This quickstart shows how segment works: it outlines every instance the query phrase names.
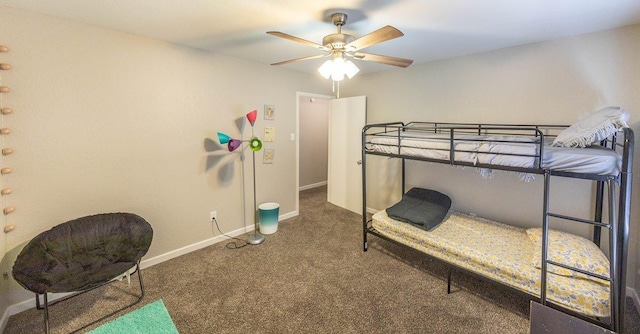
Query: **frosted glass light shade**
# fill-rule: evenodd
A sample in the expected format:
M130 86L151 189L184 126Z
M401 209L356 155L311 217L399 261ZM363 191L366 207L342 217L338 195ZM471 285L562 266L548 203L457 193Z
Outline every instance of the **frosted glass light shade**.
M333 65L331 77L333 81L341 81L344 79L345 75L345 60L342 58L335 58L333 61Z
M350 60L345 62L345 72L346 76L350 79L354 76L359 72L359 68Z
M333 60L328 60L323 63L319 69L318 67L318 72L326 79L327 79L331 76L333 65Z

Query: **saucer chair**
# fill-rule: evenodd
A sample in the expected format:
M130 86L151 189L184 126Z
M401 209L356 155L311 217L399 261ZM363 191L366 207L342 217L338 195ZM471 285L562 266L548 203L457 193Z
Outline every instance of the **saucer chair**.
M138 303L144 296L144 288L140 268L140 260L147 252L152 242L153 230L150 224L138 215L127 213L105 213L75 219L56 226L49 230L41 233L29 241L18 256L12 270L13 277L24 288L35 293L37 309L44 309L44 321L45 333L49 333L49 306L109 283L115 279L130 275L130 270L134 269L133 273L137 272L140 286L140 294L135 301L81 328L84 328ZM48 293L74 293L69 296L50 303L48 301ZM40 304L40 295L43 295L44 305Z

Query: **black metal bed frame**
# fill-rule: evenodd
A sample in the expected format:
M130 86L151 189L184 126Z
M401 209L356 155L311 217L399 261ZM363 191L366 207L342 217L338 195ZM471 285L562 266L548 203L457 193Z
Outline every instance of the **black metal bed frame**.
M634 134L630 128L622 129L623 137L622 143L618 143L616 134L600 142L601 146L615 150L622 149L622 166L618 175L614 176L560 171L543 168L544 143L554 139L557 134L568 126L554 125L525 125L413 122L405 124L401 121L366 125L362 131L362 192L363 250L368 251L367 235L371 234L399 245L410 247L387 237L375 230L367 216L366 191L366 155L375 155L401 159L402 167L402 194L405 194L406 178L406 160L415 160L460 166L465 166L543 175L544 179L543 202L542 237L541 292L539 296L499 283L517 292L525 294L542 303L619 333L623 331L625 308L626 273L629 230ZM601 227L610 229L609 237L610 257L610 278L552 261L547 258L548 248L549 217L593 225L593 242L600 247ZM555 265L610 282L610 320L592 318L548 301L546 296L547 268L549 264ZM455 160L455 153L469 151L456 151L454 143L459 140L468 141L468 139L458 139L463 134L492 135L519 135L537 138L538 148L535 156L522 155L536 159L534 168L527 168L475 163ZM590 180L596 182L594 218L590 220L549 212L549 190L552 176ZM407 130L438 134L449 134L449 160L444 160L412 156L401 153L401 134ZM384 153L374 151L368 147L372 143L367 139L378 134L397 135L398 141L397 153ZM424 253L420 252L449 266L449 273L447 279L447 291L450 292L451 276L451 268L491 280L479 274ZM607 190L608 220L603 224L603 208L605 186ZM615 201L616 185L619 185L619 200Z

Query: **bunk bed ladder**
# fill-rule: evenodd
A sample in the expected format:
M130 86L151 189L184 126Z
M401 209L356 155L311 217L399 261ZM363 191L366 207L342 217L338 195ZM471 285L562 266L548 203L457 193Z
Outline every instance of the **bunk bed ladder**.
M618 250L619 247L612 245L619 245L618 234L618 221L615 196L615 179L608 179L607 181L598 181L598 185L594 220L590 220L553 213L549 211L550 185L551 174L545 170L544 177L543 220L542 235L542 251L540 303L547 305L546 293L547 295L547 289L548 265L554 265L609 282L611 322L610 325L612 330L617 331L621 328L620 320L622 311L620 305L620 299L624 297L624 293L620 295L620 290L618 285L620 281L620 265L619 260L621 255ZM600 229L603 227L610 230L609 236L610 254L610 273L609 277L597 274L557 262L553 261L548 258L549 230L549 218L551 217L564 220L590 224L594 226L594 232L593 241L600 247ZM608 223L602 223L602 204L604 197L602 193L604 182L607 182L608 194L607 198L608 204Z

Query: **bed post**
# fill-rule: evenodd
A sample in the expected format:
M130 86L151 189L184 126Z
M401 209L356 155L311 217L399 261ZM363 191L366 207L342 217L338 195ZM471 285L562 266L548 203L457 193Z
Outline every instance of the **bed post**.
M629 128L624 128L624 147L622 165L622 170L620 180L618 217L617 242L616 247L618 256L615 260L617 264L617 291L615 291L619 297L617 301L617 306L618 314L612 318L613 326L613 330L617 332L622 332L624 324L626 286L626 276L629 228L630 220L631 190L633 161L634 141L634 132Z
M361 146L362 150L361 154L362 180L362 212L363 234L363 251L368 251L367 236L367 230L366 193L366 149L365 151L366 143L366 132L369 127L365 126L362 131L362 139Z
M544 170L543 206L542 238L541 243L542 241L541 250L542 248L541 263L541 274L540 301L542 305L546 305L546 297L547 275L547 265L548 243L549 217L549 196L550 178L551 176L548 170Z
M617 246L610 246L610 285L609 289L610 299L611 327L615 332L620 330L617 326L617 320L620 315L619 300L620 298L618 286L620 284L619 269L621 254L619 251ZM617 245L619 241L618 236L618 232L621 227L616 216L616 211L615 188L614 180L610 179L607 183L608 187L608 198L609 220L608 222L610 226L609 241L609 245Z
M601 223L602 221L602 217L604 197L604 181L597 181L596 197L594 217L594 221ZM592 240L599 248L601 244L601 227L594 225L593 235Z
M405 191L406 181L406 171L405 173L406 166L406 161L403 157L402 162L402 188L401 192L402 190L401 196L403 196L405 194L406 190Z

